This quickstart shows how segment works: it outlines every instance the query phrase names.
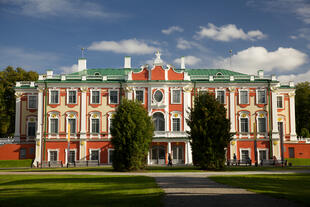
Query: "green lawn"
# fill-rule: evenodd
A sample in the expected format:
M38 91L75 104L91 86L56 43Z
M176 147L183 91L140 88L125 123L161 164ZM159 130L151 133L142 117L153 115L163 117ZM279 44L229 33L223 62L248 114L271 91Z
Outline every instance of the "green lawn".
M286 161L287 159L288 163L292 163L293 166L310 166L310 159L294 158L287 158Z
M31 159L25 159L21 160L0 160L0 168L6 168L23 167L31 167L32 161Z
M227 176L213 176L209 178L216 182L226 184L232 186L243 188L254 192L259 193L267 194L271 196L284 198L296 201L304 204L308 206L310 205L310 201L309 197L310 193L310 174L283 174L278 175L272 174L274 175L249 175Z
M161 199L164 192L156 185L154 178L139 176L100 176L78 175L0 175L0 207L40 206L52 207L59 206L70 206L74 207L83 206L148 206L162 206Z

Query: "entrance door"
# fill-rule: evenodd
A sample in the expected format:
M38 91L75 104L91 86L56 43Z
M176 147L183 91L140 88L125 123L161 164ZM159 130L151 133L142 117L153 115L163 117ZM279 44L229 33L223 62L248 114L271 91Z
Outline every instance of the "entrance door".
M154 145L153 147L152 145L151 154L151 164L165 165L165 161L166 147L161 145Z
M174 164L184 164L184 146L182 145L173 145L172 147L173 163Z

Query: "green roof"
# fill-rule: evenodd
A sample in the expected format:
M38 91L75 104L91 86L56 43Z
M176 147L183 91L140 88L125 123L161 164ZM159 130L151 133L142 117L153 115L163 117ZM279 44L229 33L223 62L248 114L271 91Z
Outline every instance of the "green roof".
M214 76L219 75L219 73L225 76L248 76L247 74L243 74L241 73L228 70L224 69L188 69L184 70L191 76L192 75L205 75Z

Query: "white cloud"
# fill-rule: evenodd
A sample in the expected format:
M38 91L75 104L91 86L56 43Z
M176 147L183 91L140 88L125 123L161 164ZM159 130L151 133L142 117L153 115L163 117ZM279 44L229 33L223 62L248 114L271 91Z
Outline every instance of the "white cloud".
M181 38L177 40L177 46L175 46L179 49L182 49L183 50L192 48L192 43L189 41L185 40Z
M78 72L78 65L76 64L71 65L73 66L64 66L60 67L60 70L66 74L77 72Z
M274 51L269 51L263 47L251 47L235 54L231 57L232 69L249 74L250 73L255 73L258 69L262 69L266 71L270 71L276 69L287 71L295 69L300 66L306 63L308 58L306 54L300 51L293 48L284 48L280 47ZM229 62L230 62L229 58L226 58L215 62L215 66L222 66L224 65L229 66Z
M114 41L107 41L93 42L88 48L89 50L102 51L108 51L116 53L133 54L141 55L144 54L149 54L154 53L157 49L154 47L149 45L143 41L142 41L135 39L130 39L126 40L122 40L118 42Z
M14 67L21 67L28 70L32 70L41 72L45 72L46 69L49 68L54 65L59 59L58 55L52 53L41 51L36 51L29 49L27 50L23 48L13 47L1 47L0 45L0 67L2 68L6 67L10 65Z
M247 33L242 30L244 29L239 29L233 24L224 25L220 27L218 27L211 23L208 23L208 27L206 27L200 26L200 31L196 32L195 36L197 39L208 38L218 41L228 42L237 39L248 40L252 40L252 41L261 39L266 38L266 35L261 32L262 31L256 30L252 30L247 32Z
M300 82L309 81L310 77L310 70L304 73L298 74L282 75L278 77L278 80L281 82L285 82L294 81L296 83Z
M298 37L294 35L291 35L290 38L296 40L294 39L298 39Z
M310 49L310 44L307 44L307 48Z
M103 7L97 3L80 0L1 0L0 5L2 4L14 6L13 9L10 9L10 12L14 11L16 13L28 16L36 17L57 16L83 17L117 17L118 14L105 11Z
M201 61L201 59L194 56L185 56L185 65L195 65ZM181 64L181 58L178 58L174 60L174 63L179 64Z
M163 29L162 32L164 34L168 35L174 32L183 32L184 30L184 29L178 26L172 26L167 29Z

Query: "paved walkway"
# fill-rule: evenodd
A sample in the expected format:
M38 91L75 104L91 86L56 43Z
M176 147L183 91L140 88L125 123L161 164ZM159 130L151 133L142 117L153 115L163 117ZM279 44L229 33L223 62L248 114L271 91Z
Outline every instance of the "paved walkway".
M59 171L55 172L2 172L0 170L0 175L9 174L47 174L56 174L85 175L138 175L154 177L159 186L165 191L164 203L166 207L173 207L175 206L180 207L184 206L199 207L208 207L217 206L215 207L228 206L230 207L235 206L241 207L245 206L258 207L275 207L279 206L284 207L290 207L301 206L285 199L279 199L247 191L246 189L235 188L216 183L209 179L208 176L215 175L235 175L258 174L275 174L304 173L310 173L310 170L304 171L270 171L238 172L217 172L177 173L128 173L106 172L74 172L70 171L64 172Z

